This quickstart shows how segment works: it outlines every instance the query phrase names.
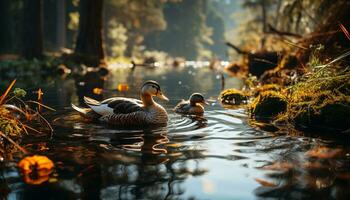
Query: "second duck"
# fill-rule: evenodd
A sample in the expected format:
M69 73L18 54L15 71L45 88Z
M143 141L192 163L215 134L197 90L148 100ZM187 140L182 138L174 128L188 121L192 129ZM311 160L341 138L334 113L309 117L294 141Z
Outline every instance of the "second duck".
M194 93L190 96L189 100L183 100L177 104L177 105L174 109L175 112L177 113L191 115L203 115L204 111L204 109L203 105L208 105L207 101L204 98L202 94L198 93Z

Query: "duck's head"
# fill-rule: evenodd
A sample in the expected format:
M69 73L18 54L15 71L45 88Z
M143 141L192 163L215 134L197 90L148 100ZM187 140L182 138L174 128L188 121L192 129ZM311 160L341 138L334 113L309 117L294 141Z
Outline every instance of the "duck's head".
M192 105L196 105L198 103L203 105L207 105L209 104L204 98L202 94L198 93L194 93L190 96L189 100Z
M143 85L141 91L141 95L148 95L152 97L155 96L163 100L168 101L170 100L162 93L162 92L159 85L156 81L152 81L146 81Z

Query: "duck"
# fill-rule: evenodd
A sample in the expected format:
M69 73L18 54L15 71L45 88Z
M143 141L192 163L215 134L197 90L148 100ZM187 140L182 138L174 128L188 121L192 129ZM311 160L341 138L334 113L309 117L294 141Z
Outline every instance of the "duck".
M123 126L136 126L159 125L166 125L168 120L168 115L166 110L159 104L154 101L153 97L156 97L162 100L169 101L169 100L162 92L159 84L155 81L151 80L152 81L146 81L141 88L140 95L140 100L138 99L121 97L114 97L106 99L102 101L98 101L88 97L84 97L84 101L88 108L83 108L76 106L72 103L72 108L78 112L84 117L90 119L97 120L103 123L106 123L110 125Z
M204 98L202 94L198 93L194 93L190 96L189 100L183 100L177 104L174 110L176 113L190 115L203 115L204 111L204 109L203 105L209 105L209 104Z

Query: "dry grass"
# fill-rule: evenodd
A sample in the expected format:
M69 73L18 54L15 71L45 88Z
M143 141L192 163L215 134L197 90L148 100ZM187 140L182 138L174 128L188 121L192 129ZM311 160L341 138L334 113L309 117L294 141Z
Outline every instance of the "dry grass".
M0 153L4 154L8 153L5 147L8 143L12 145L24 153L28 152L15 142L20 139L24 134L28 134L32 133L39 134L45 134L48 132L52 133L52 128L48 122L40 113L41 107L52 109L40 103L41 102L31 101L24 101L21 99L26 93L24 90L16 88L11 94L11 92L15 84L16 80L14 80L0 97ZM31 126L34 124L39 124L42 128L39 130ZM33 105L35 106L30 106L30 104Z
M279 117L279 121L284 120L288 121L300 128L310 130L341 131L345 131L349 129L350 99L350 67L345 68L332 62L328 64L321 64L317 56L313 56L310 61L308 66L313 70L309 73L304 75L300 81L294 85L288 88L288 105L287 112Z

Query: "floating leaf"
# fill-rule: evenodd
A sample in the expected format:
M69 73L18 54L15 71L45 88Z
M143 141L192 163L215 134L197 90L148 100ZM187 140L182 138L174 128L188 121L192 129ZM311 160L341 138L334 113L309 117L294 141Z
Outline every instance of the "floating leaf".
M22 170L23 173L30 173L34 170L51 170L54 166L53 162L48 158L46 156L34 155L35 156L30 156L26 157L23 159L18 163L18 167Z
M46 156L34 155L35 156L30 156L26 157L19 162L18 166L21 170L23 174L24 182L28 184L38 185L49 180L49 176L52 172L54 167L54 163L48 158Z
M122 92L130 90L129 89L129 85L127 84L118 84L117 89L117 90Z
M94 88L93 91L93 93L98 95L102 94L103 90L102 88Z

